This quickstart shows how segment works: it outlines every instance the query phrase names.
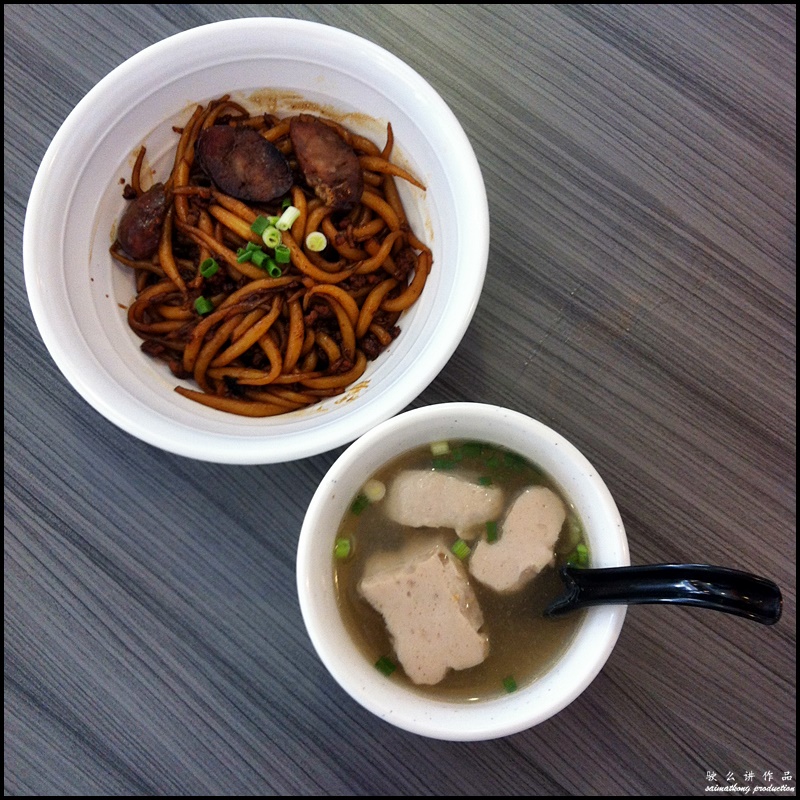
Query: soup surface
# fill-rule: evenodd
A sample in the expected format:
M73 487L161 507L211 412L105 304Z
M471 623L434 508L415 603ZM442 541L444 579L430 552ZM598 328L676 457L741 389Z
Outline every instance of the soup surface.
M480 442L452 441L419 447L396 458L378 471L354 500L340 526L333 562L338 603L345 625L367 659L389 674L387 679L402 682L415 691L444 700L473 701L493 697L535 680L554 663L570 643L585 614L579 612L556 619L543 618L543 609L563 588L556 570L565 563L588 566L588 551L583 540L581 523L564 494L542 471L521 456L500 447ZM470 583L482 611L484 622L480 630L489 638L489 655L480 665L460 670L449 670L443 680L432 686L415 684L405 675L382 617L358 591L367 561L376 554L401 550L409 541L441 534L460 551L456 531L447 528L409 527L389 518L381 492L400 472L411 470L440 470L484 486L500 487L506 501L496 520L489 520L482 537L493 537L494 522L501 538L504 514L520 494L530 486L545 486L558 494L568 512L555 547L555 560L523 588L508 594L488 588L470 576ZM468 568L469 553L462 560Z

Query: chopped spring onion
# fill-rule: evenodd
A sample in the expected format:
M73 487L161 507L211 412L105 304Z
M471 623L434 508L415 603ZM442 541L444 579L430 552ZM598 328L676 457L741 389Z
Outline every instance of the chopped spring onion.
M351 541L346 538L340 538L336 540L334 548L334 558L343 560L349 557L352 549Z
M200 295L194 302L194 307L198 314L203 315L207 314L214 310L214 306L212 301Z
M259 249L251 251L251 256L250 260L258 267L263 267L264 262L268 257L264 251Z
M270 225L269 219L265 216L259 215L250 226L251 231L260 236L264 234L265 231Z
M355 499L351 505L350 509L351 513L355 515L359 515L369 504L369 500L365 494L361 493Z
M375 667L387 677L391 675L397 668L393 661L386 656L382 656L375 664Z
M274 249L274 253L275 261L279 264L286 264L290 263L291 257L291 252L289 247L283 244L278 244Z
M568 522L568 541L574 545L580 543L583 538L583 533L582 526L577 517L571 515Z
M239 248L236 254L238 263L243 263L251 260L254 252L263 252L260 245L257 245L249 241L244 248Z
M480 456L482 452L483 448L482 444L478 442L468 442L463 445L463 451L465 456L471 458Z
M258 267L264 270L272 277L281 277L282 271L273 258L263 251L260 245L255 245L250 241L245 248L240 248L237 252L237 263L243 263L249 261L253 263Z
M498 536L497 521L486 521L486 538L487 542L492 543L497 541Z
M209 257L200 264L199 271L201 276L205 278L211 277L219 271L219 265L214 258Z
M368 500L373 503L378 502L383 499L386 493L386 486L382 481L372 478L365 483L362 491Z
M265 260L263 268L265 269L271 277L280 277L282 273L281 269L275 261L275 260L268 256Z
M507 466L512 467L516 469L521 469L524 465L525 461L523 457L515 453L509 452L504 453L504 464Z
M484 486L488 486L492 485L492 478L489 476L481 476L478 480L479 485Z
M566 559L568 563L574 566L583 567L588 565L589 561L589 553L588 548L584 543L579 543Z
M431 451L434 456L441 456L446 454L450 452L450 447L448 441L442 441L438 442L433 442L430 446Z
M283 211L292 205L291 201L289 197L285 197L282 201L281 207Z
M292 225L299 217L301 213L299 209L292 205L288 205L285 209L274 226L280 231L290 230L289 229Z
M455 465L455 461L451 458L442 456L438 456L433 458L432 463L433 468L437 470L445 470L452 469Z
M466 558L470 553L471 549L467 543L462 539L457 539L455 543L451 546L451 550L456 557L462 560Z
M508 676L502 680L504 689L507 693L511 693L517 690L517 684L513 676Z
M281 233L275 225L268 225L261 234L265 245L274 250L282 241Z
M305 239L305 244L308 249L313 252L320 252L324 250L327 245L327 238L321 231L311 231Z

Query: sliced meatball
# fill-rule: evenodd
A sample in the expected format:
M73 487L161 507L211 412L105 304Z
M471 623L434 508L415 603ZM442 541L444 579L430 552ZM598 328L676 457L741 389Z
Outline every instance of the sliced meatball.
M226 125L216 125L205 129L198 138L196 152L199 165L219 190L242 200L256 202L266 202L285 195L292 186L293 176L287 160L277 147L250 128L239 128Z
M488 636L482 631L483 615L469 582L464 566L450 551L443 536L434 540L424 537L401 550L378 554L368 562L359 587L360 594L383 616L398 659L407 675L414 683L431 685L440 682L450 669L462 670L477 665L487 657L489 650Z
M167 210L167 198L163 183L157 183L137 198L130 202L120 218L117 230L117 240L121 248L133 259L148 259L157 250Z
M326 205L338 210L347 210L360 201L363 191L363 173L356 153L334 128L311 115L301 114L290 121L290 137L301 170L307 184Z
M553 563L555 556L555 547L566 516L566 509L563 502L555 492L543 486L535 486L527 489L517 498L502 522L498 540L490 543L484 538L475 545L469 561L469 571L477 580L501 593L512 592L522 588L544 568Z
M414 527L451 528L462 538L471 540L483 530L487 521L496 520L502 510L504 495L502 490L495 486L483 486L460 477L436 471L419 469L403 471L394 478L387 491L386 512L390 519L402 524Z

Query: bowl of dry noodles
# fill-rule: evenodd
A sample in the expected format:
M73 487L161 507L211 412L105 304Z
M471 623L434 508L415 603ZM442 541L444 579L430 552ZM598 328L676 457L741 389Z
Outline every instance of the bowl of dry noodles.
M25 221L24 258L26 286L35 321L52 358L78 393L108 420L142 441L183 456L220 463L273 463L307 457L346 444L407 406L436 376L457 348L472 318L483 285L488 254L489 222L485 188L474 151L451 109L423 77L387 50L355 35L320 24L289 19L261 18L224 21L186 31L150 46L113 70L80 101L55 135L34 181Z

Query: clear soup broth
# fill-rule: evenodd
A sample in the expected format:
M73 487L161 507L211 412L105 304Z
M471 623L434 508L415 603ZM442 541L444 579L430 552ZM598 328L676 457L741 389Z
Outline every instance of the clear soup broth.
M501 521L516 497L530 486L546 486L559 495L568 513L555 547L555 561L519 591L503 595L473 579L469 580L485 618L482 630L489 638L489 656L479 665L461 670L450 670L442 681L432 686L414 684L403 672L381 615L359 594L358 587L367 561L373 554L400 549L411 538L430 537L433 532L446 534L453 544L458 538L454 530L407 527L386 517L383 501L370 501L362 491L355 497L340 526L336 544L347 541L348 554L343 558L341 549L334 556L335 585L340 612L352 638L369 661L388 673L387 680L399 681L412 690L442 700L463 702L491 698L529 683L547 671L568 646L585 616L582 611L556 619L543 618L543 610L563 589L556 570L568 563L587 567L589 558L580 522L568 499L546 474L524 458L504 448L481 442L450 440L444 453L440 444L422 446L397 457L372 477L387 487L395 475L407 469L443 470L476 483L503 488L506 503L497 520L502 537Z

